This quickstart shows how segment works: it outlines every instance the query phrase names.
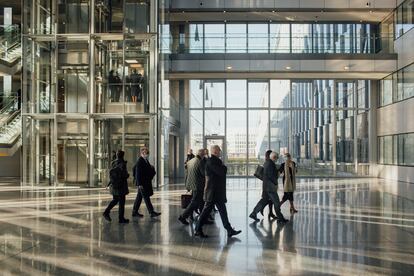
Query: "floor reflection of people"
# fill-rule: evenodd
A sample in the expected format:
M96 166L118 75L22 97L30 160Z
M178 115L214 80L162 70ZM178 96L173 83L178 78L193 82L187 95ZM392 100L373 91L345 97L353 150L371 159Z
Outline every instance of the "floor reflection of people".
M283 250L289 252L294 253L298 252L296 251L295 232L293 226L295 225L293 224L294 218L294 214L292 214L290 218L290 223L286 224L283 234Z

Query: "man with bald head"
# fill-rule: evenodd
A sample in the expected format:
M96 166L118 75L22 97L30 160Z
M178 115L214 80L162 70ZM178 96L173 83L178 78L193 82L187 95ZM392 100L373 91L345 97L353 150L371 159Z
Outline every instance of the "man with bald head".
M205 168L206 182L204 192L204 198L205 204L197 222L195 231L195 235L204 238L208 237L201 230L206 221L215 204L218 210L224 227L227 231L227 235L229 238L242 232L239 230L237 231L232 228L228 218L227 211L225 203L227 202L226 193L226 179L227 167L225 166L220 158L221 154L221 148L217 145L211 146L211 157L207 160Z

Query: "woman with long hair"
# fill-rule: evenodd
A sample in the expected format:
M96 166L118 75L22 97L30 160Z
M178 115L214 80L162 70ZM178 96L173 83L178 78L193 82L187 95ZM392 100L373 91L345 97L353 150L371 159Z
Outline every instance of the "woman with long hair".
M284 195L280 204L281 205L288 200L289 200L290 204L290 211L291 213L295 213L299 212L295 209L294 205L294 201L293 194L296 189L296 178L297 168L296 164L292 159L291 155L288 153L286 153L286 160L283 164L282 162L279 172L284 175L283 176Z

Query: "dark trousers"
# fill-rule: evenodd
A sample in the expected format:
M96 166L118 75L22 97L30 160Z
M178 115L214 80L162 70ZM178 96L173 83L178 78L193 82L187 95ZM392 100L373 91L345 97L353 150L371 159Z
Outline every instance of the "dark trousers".
M194 211L200 208L201 209L202 209L204 205L203 196L203 190L196 190L192 191L192 198L190 203L185 210L182 215L182 217L186 219L192 215Z
M113 199L109 204L105 210L104 213L109 214L112 208L119 202L119 219L124 219L125 205L126 196L124 195L121 196L113 195Z
M278 218L279 219L283 219L284 217L282 213L281 213L279 196L278 196L277 192L266 192L268 193L263 193L263 195L262 197L255 207L253 211L253 214L257 215L257 213L263 209L269 202L269 198L273 204L275 211L276 215Z
M154 209L149 196L145 195L141 189L139 187L137 190L137 195L134 204L133 209L133 213L137 213L140 207L142 200L143 198L145 203L145 204L150 214L154 212Z
M206 220L210 214L214 207L214 205L216 206L219 212L224 228L229 231L231 228L230 221L229 223L228 216L226 206L224 202L206 202L202 211L198 219L196 226L196 231L202 231L202 227Z

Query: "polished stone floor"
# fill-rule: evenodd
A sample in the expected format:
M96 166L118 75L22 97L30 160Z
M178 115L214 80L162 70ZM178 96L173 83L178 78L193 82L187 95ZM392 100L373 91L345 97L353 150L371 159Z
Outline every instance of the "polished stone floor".
M180 196L183 192L183 185L171 185L155 193L153 203L163 214L157 219L150 219L144 209L140 209L146 217L133 219L129 225L117 224L117 206L112 213L113 223L104 222L101 214L110 198L106 190L71 187L54 189L44 188L21 187L8 181L0 181L0 275L234 275L414 275L414 184L402 183L367 178L363 179L301 179L294 199L300 212L291 217L288 211L288 203L281 209L290 222L283 226L266 218L257 223L252 223L248 216L260 196L260 184L253 179L229 179L228 184L228 209L230 220L234 227L243 231L237 238L228 239L217 213L216 224L205 227L205 232L211 236L207 239L193 238L193 227L181 225L176 218L181 213ZM127 199L127 215L130 216L134 197L132 192Z

